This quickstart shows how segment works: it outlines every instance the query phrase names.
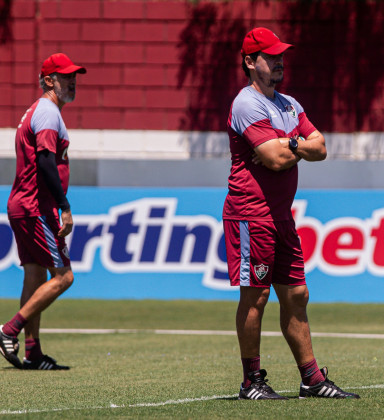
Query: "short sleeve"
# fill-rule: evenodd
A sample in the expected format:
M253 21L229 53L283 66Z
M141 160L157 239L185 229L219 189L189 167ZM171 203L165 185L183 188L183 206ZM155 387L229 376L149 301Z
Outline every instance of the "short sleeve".
M36 137L36 142L37 152L41 151L46 149L56 154L58 135L59 137L60 123L60 115L58 109L50 103L42 100L38 104L31 119L31 128Z
M305 113L306 112L303 112L299 114L299 124L298 131L299 129L299 134L306 138L312 133L316 131L316 127L310 122Z
M265 142L279 137L276 132L272 126L269 119L265 119L251 125L244 131L243 136L253 149L254 148Z
M278 136L270 121L270 115L268 110L264 104L253 96L250 95L246 96L244 95L233 103L230 121L231 127L235 132L241 136L254 148L264 142L278 137Z
M48 150L56 154L57 150L58 132L53 130L41 130L36 136L36 146L37 152L39 152L43 150Z
M38 134L40 131L48 129L53 130L59 132L60 126L60 117L59 110L55 108L55 105L44 102L43 103L41 99L35 110L31 119L31 128L34 134Z

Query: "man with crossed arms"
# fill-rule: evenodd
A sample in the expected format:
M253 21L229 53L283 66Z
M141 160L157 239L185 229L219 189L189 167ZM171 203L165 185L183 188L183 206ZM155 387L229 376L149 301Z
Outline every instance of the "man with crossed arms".
M295 358L302 380L300 387L300 397L359 398L356 394L343 391L327 378L328 368L319 369L313 352L306 310L309 296L305 278L303 254L291 212L291 208L297 188L298 174L297 163L302 159L309 161L320 161L326 158L326 150L324 138L308 119L301 105L294 98L275 92L275 86L283 80L283 53L293 45L283 43L273 32L265 28L255 28L246 35L242 45L243 69L249 79L249 84L241 90L233 102L228 119L228 130L232 162L228 193L224 204L223 219L227 253L228 268L231 285L240 287L240 298L236 319L237 332L243 367L243 382L240 389L239 399L286 399L266 384L266 371L260 368L260 343L262 315L273 284L280 303L280 323L283 334Z

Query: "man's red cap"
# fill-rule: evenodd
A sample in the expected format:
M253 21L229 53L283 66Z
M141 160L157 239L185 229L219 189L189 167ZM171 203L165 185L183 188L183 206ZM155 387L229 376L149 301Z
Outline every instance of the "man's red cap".
M244 39L241 51L242 56L245 57L245 56L260 51L272 55L277 55L282 53L289 48L293 48L293 45L284 43L282 43L278 37L270 30L262 27L258 27L248 32Z
M40 75L42 77L49 75L53 73L68 74L75 72L81 73L82 74L86 73L86 69L83 67L75 65L69 58L68 56L62 53L56 53L47 58L43 63Z

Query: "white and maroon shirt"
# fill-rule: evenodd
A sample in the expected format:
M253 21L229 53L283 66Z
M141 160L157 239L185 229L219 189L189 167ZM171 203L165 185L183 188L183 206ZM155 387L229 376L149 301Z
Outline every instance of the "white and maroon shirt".
M26 112L21 120L16 133L16 175L8 202L8 214L10 218L32 217L58 213L57 203L48 189L37 167L37 153L45 149L56 154L56 162L64 194L67 192L69 180L69 164L67 150L69 145L68 134L58 106L46 98L39 98Z
M232 162L231 173L228 180L228 192L223 211L223 219L256 221L261 220L273 220L278 221L292 219L291 208L297 188L298 174L297 165L283 171L274 171L260 164L256 165L252 163L254 148L269 140L300 135L306 138L316 129L308 119L301 105L292 97L275 92L275 97L271 99L260 93L249 85L241 90L232 104L227 124Z

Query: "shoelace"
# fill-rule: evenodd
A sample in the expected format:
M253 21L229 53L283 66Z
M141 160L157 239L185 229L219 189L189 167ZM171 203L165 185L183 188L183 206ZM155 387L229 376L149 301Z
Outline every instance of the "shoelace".
M274 392L270 386L268 384L267 386L268 379L264 379L258 378L254 383L258 385L259 387L260 388L268 392Z
M339 392L343 394L346 394L342 389L335 385L333 381L330 380L326 377L324 382L328 383L332 388L337 390Z

